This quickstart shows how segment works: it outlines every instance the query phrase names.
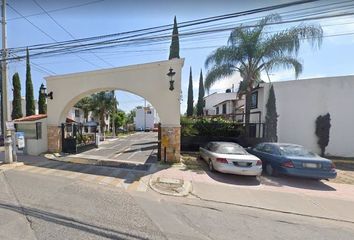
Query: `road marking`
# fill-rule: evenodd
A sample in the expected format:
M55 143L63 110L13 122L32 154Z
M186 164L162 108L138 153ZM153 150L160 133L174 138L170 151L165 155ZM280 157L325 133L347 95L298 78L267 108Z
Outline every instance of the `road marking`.
M141 149L140 149L137 151L132 153L127 159L129 160L130 159L135 155L140 152L141 152Z

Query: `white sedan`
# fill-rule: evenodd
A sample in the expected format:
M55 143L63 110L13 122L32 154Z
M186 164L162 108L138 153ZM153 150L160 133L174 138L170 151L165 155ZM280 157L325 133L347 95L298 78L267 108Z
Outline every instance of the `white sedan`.
M257 176L261 175L262 171L262 161L255 156L250 154L238 144L230 142L210 142L204 147L200 147L200 157L208 163L210 171L218 171L224 173L253 176Z

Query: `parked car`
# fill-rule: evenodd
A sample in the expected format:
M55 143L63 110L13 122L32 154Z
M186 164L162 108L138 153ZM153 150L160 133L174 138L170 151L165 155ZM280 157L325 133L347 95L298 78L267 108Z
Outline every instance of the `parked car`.
M263 167L268 175L276 176L280 174L302 177L318 179L326 179L335 178L337 174L334 163L330 160L319 156L316 154L309 151L300 145L283 143L260 143L254 147L247 149L249 153L253 154L261 159L263 163Z
M229 142L210 142L204 147L200 147L200 157L208 163L210 171L214 171L215 170L223 173L227 173L243 175L256 176L260 175L262 172L262 163L260 159L255 156L250 154L243 148L239 145L235 143Z

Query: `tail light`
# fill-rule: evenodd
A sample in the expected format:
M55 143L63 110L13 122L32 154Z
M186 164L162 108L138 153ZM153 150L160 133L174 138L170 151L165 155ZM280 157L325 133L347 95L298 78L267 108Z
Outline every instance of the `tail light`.
M336 168L335 164L332 162L331 165L331 170L335 170Z
M227 164L228 162L226 158L216 158L216 160L217 162Z
M292 161L286 161L282 163L281 166L287 168L294 168L294 165Z
M261 160L257 160L256 165L258 166L262 165L262 161Z

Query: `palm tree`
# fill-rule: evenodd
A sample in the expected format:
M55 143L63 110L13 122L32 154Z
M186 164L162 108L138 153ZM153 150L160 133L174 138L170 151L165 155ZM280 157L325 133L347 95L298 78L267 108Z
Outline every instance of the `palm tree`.
M80 101L75 104L75 107L82 109L84 114L84 119L87 123L88 119L88 115L92 108L92 98L90 97L85 97L80 100Z
M260 76L262 71L269 71L281 68L290 69L294 70L296 79L301 73L303 68L299 59L297 58L301 42L308 41L313 48L319 48L322 42L323 32L322 27L315 25L308 25L302 24L298 26L289 28L276 33L270 33L265 31L268 25L281 22L281 17L277 14L272 14L259 21L256 25L251 27L241 25L233 30L228 39L227 45L217 49L208 56L205 62L206 68L209 68L205 82L205 89L209 90L212 85L226 77L232 76L235 72L239 72L243 80L240 82L239 94L246 94L246 104L245 115L246 135L248 132L248 127L250 120L250 109L252 88L261 81Z
M105 116L112 113L117 109L117 105L118 103L115 97L114 96L114 91L109 91L111 92L100 92L96 94L93 94L91 98L92 110L93 114L99 118L100 124L101 133L104 134L104 129L106 125L105 120Z

